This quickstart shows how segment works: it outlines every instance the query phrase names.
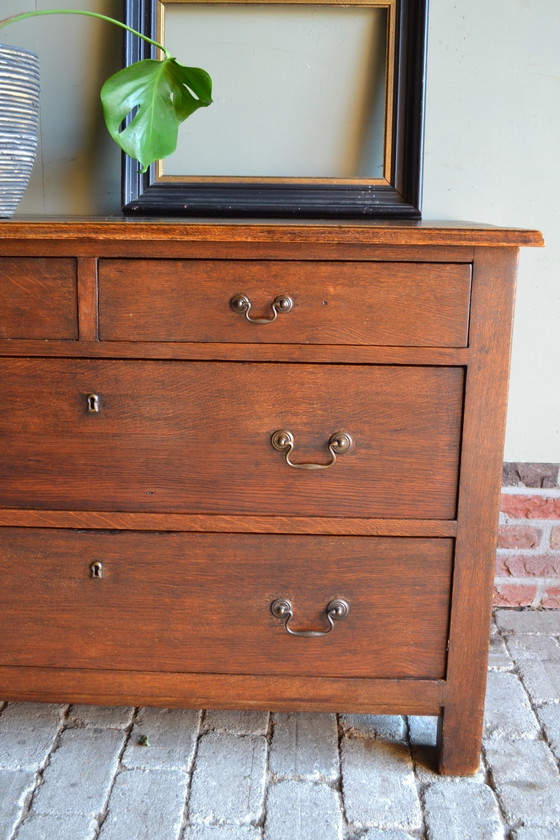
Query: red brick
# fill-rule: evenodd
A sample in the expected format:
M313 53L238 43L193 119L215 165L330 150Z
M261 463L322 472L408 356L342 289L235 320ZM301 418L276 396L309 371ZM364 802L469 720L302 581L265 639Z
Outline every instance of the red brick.
M499 527L498 540L498 548L509 549L530 549L535 548L539 545L542 534L541 530L529 526L509 525L504 525Z
M511 584L496 584L494 590L494 606L504 607L519 607L530 606L533 602L537 594L537 589L536 585Z
M544 594L542 602L542 606L549 609L554 608L560 608L560 586L547 588Z
M550 497L538 495L502 494L501 503L501 508L502 512L515 519L556 519L560 520L560 497Z
M553 550L560 550L560 527L554 527L551 532L550 545Z
M499 553L497 557L496 568L496 573L498 577L504 576L519 577L531 577L560 578L560 555L539 555L523 554L517 555L503 554Z

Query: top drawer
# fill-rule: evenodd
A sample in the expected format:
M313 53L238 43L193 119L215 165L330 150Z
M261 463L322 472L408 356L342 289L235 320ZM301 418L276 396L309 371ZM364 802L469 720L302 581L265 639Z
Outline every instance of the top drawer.
M133 260L101 259L99 265L99 317L100 339L110 341L208 342L326 344L404 346L463 347L467 345L471 273L470 264L440 264L295 261ZM250 302L250 311L234 311L231 304L233 298L241 294ZM276 316L272 305L278 297L289 298L292 305L283 310L280 305ZM246 316L265 323L251 323Z
M0 257L0 339L78 339L77 281L75 260L68 258L58 259L48 258Z

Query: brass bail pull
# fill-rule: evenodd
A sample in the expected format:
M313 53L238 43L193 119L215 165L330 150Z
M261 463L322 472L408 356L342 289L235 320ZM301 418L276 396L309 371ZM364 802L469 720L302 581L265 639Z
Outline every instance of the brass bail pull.
M244 314L246 320L253 324L268 324L274 322L279 314L289 312L293 307L293 300L288 296L284 294L278 295L271 304L272 313L272 317L268 318L254 318L250 316L250 311L252 307L252 302L245 294L236 294L230 301L230 306L233 311L239 314Z
M331 456L331 460L327 464L307 463L295 463L290 459L290 455L294 447L295 443L293 434L287 430L278 430L271 436L271 443L274 449L285 453L285 459L288 466L297 469L311 470L324 469L334 465L338 455L343 454L349 451L353 444L353 439L347 432L336 432L329 438L328 445L328 450Z
M328 623L328 628L324 630L295 630L290 627L290 623L294 615L292 605L290 601L286 599L276 599L271 603L270 608L273 616L284 622L284 628L290 635L302 637L319 637L324 636L331 632L334 627L334 622L345 618L349 612L349 605L344 599L335 599L330 601L325 608L325 617Z

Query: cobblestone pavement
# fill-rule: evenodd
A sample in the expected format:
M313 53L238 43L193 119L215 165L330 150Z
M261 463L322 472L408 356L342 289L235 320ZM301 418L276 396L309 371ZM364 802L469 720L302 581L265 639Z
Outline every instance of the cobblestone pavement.
M0 703L0 840L412 840L560 840L560 612L498 610L492 643L483 759L480 772L473 778L442 778L430 769L434 751L435 721L430 718L300 714L111 708L41 704Z

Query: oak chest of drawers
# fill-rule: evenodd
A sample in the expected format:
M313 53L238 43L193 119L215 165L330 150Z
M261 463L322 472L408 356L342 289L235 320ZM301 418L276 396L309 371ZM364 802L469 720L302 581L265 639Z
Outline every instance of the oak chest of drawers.
M433 224L110 221L12 221L0 225L0 695L3 699L439 715L441 772L474 773L479 755L517 247L541 244L536 232Z

